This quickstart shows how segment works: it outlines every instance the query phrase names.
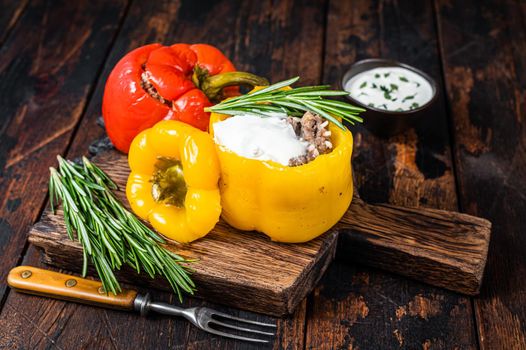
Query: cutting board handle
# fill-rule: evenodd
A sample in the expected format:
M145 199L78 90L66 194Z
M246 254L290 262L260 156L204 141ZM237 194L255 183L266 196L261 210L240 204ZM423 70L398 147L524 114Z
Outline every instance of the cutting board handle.
M427 208L409 208L386 204L368 204L356 196L348 210L335 228L339 233L337 258L376 267L408 276L427 283L470 295L478 294L486 261L491 231L491 223L487 220L461 213Z
M137 292L133 290L124 290L117 295L110 293L106 293L103 288L101 282L87 279L52 271L29 266L19 266L12 269L8 276L8 285L12 288L19 292L70 301L116 309L129 310L133 310L133 305Z

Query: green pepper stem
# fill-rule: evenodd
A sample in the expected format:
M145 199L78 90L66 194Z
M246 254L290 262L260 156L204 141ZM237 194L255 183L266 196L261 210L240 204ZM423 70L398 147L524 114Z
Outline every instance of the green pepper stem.
M224 87L233 86L246 85L254 87L257 86L268 86L269 84L268 79L246 72L226 72L228 73L223 73L212 76L208 76L200 81L199 87L211 101L216 101L220 99L222 90Z

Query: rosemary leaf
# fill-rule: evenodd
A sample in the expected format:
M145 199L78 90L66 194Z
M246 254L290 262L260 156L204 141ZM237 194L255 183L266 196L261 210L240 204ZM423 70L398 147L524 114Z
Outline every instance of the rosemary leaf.
M186 265L193 260L187 260L161 246L165 241L124 207L110 190L117 189L117 185L99 168L85 157L80 165L58 156L59 169L50 168L50 180L49 184L51 208L55 210L60 200L62 205L67 233L71 240L79 240L83 249L83 257L82 274L86 275L89 261L93 264L105 290L117 294L122 290L113 271L120 269L123 264L129 265L138 272L145 271L153 278L159 274L165 277L181 300L182 296L181 291L193 294L195 286L189 275L191 269Z
M349 94L346 91L330 90L330 86L326 85L302 87L296 88L290 88L290 85L298 81L299 77L295 77L269 86L259 90L255 91L223 101L213 106L205 108L205 111L231 115L252 114L264 117L273 112L284 113L290 116L300 116L305 112L309 111L317 114L333 123L339 127L344 128L340 118L352 124L364 121L357 115L365 110L341 101L325 99L326 96L344 96Z
M297 97L312 96L345 96L349 95L349 93L345 91L337 91L332 90L328 91L315 91L300 93L295 94L293 95Z

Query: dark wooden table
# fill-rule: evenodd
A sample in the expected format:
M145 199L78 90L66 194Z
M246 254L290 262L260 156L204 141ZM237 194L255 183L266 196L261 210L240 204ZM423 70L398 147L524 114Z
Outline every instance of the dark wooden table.
M429 125L383 141L360 127L353 128L356 146L354 166L361 196L367 201L458 210L491 219L494 228L483 288L479 297L470 298L362 266L334 263L313 293L303 301L291 318L277 320L188 298L186 305L209 305L244 317L278 322L278 336L268 348L353 349L526 349L526 3L518 1L266 1L32 1L0 0L0 308L0 348L10 349L55 348L59 349L256 348L250 345L211 336L178 319L159 317L145 319L134 315L17 294L6 287L5 278L9 269L19 264L41 265L38 252L27 244L27 232L46 206L48 167L54 165L57 153L73 157L86 153L88 145L103 134L97 123L105 80L113 65L126 52L144 43L205 42L218 46L243 70L249 70L276 80L301 74L303 84L328 83L337 85L344 70L356 60L369 57L391 57L418 67L433 76L439 84L442 97L435 111L429 115ZM171 294L154 293L158 299L175 302Z

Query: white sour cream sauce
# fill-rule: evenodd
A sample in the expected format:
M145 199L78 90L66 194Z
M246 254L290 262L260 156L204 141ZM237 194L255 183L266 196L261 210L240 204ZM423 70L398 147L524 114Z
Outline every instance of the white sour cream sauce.
M216 143L243 157L265 161L273 161L281 164L287 166L290 159L306 154L308 143L302 140L298 139L292 127L286 120L286 115L277 114L267 117L262 117L250 114L243 114L228 118L223 121L214 124L214 137Z
M351 97L366 105L380 109L392 111L406 111L418 108L424 105L432 99L433 95L433 90L430 83L422 76L408 69L400 67L379 67L358 74L348 81L345 85L345 90L349 92Z

